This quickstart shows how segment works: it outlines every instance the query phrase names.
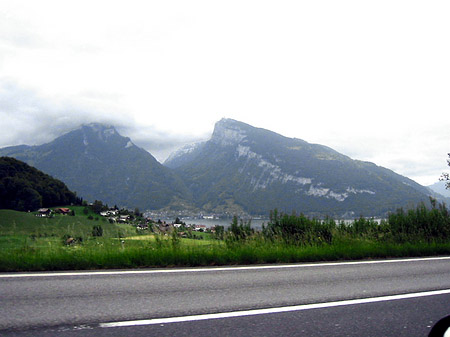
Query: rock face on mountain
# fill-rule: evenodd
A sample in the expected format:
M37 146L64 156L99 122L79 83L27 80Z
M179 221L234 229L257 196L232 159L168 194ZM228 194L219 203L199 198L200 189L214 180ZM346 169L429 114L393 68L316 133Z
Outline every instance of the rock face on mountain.
M269 210L276 208L285 212L295 211L310 214L325 214L343 216L363 216L382 215L401 206L413 205L422 200L426 200L429 193L427 189L411 180L372 163L354 160L325 146L308 143L299 139L288 138L267 130L261 129L230 119L223 119L216 124L211 140L192 147L183 149L172 155L164 164L174 169L181 177L193 195L196 206L206 210L220 212L227 210L233 212L246 211L252 214L267 214Z
M14 157L21 160L66 183L70 189L76 191L79 196L91 201L97 199L112 205L116 204L122 207L149 209L158 209L171 204L176 204L178 200L189 200L190 194L181 180L169 169L160 164L151 154L133 144L129 138L123 137L113 127L99 124L89 124L66 134L49 143L37 146L28 146L24 145L5 148L0 150L0 155Z

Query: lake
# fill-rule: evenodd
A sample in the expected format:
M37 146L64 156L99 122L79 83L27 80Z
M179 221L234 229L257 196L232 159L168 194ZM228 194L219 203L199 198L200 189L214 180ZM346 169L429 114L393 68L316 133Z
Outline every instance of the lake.
M222 226L226 228L230 227L232 221L231 217L230 219L182 219L180 220L186 223L186 225L204 225L207 227L213 227L217 225ZM255 229L262 229L262 224L266 225L269 221L269 219L252 219L251 223L251 227ZM174 219L161 219L169 223L173 223ZM244 224L245 222L249 220L244 220ZM240 219L239 222L240 224Z
M204 225L207 227L213 227L217 225L222 226L226 228L230 227L232 220L231 218L229 219L180 219L188 225ZM267 226L269 219L251 219L251 227L258 230L261 230L263 225ZM344 219L344 223L348 225L352 223L356 219ZM175 219L161 219L169 223L173 223ZM381 219L373 219L380 225ZM335 220L337 224L343 220ZM244 221L245 224L248 219ZM240 224L240 219L239 222Z

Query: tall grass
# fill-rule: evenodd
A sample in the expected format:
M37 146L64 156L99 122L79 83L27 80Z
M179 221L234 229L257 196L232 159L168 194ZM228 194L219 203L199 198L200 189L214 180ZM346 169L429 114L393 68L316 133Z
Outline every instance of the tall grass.
M183 241L175 247L169 240L164 240L163 244L158 246L156 241L142 241L137 244L132 244L129 240L123 239L124 243L116 239L105 239L101 244L99 240L72 247L65 247L61 245L50 245L46 247L34 247L28 244L12 249L3 249L0 258L0 271L27 271L95 269L114 268L169 267L183 267L229 265L253 264L260 263L285 263L359 259L416 256L422 256L450 254L450 243L428 243L424 242L412 243L377 242L364 240L348 240L336 241L331 244L301 246L287 245L283 242L276 242L253 240L226 245L219 242L212 242L208 245L196 245L188 244Z
M423 241L432 242L436 241L443 242L450 240L450 217L449 212L445 204L441 204L437 205L435 200L431 199L432 209L427 208L422 202L417 208L406 211L402 209L397 210L397 212L390 215L388 221L391 232L394 239L399 242L418 241Z

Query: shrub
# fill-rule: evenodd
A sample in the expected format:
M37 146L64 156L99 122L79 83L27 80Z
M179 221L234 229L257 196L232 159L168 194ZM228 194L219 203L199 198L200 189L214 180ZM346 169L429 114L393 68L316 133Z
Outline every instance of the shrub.
M312 245L325 243L330 244L333 238L333 231L336 226L335 222L331 219L327 219L323 221L316 219L310 219L302 214L298 216L294 213L291 215L284 214L278 215L277 209L271 213L270 221L267 228L264 229L263 233L265 237L271 240L281 239L283 241L287 244L300 245Z
M103 236L103 230L102 226L98 225L94 226L93 225L92 235L95 237L99 237Z
M388 221L393 238L398 242L418 241L437 242L447 242L450 238L450 216L445 204L439 204L437 205L435 200L431 198L431 209L427 208L423 202L414 209L406 211L401 208L394 213L390 214Z

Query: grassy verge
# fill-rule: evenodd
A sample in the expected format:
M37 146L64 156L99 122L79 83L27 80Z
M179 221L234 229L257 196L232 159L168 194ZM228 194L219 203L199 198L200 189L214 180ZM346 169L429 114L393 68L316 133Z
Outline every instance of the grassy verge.
M249 264L266 263L283 263L325 261L386 258L416 256L426 256L450 254L450 243L444 244L413 243L398 244L392 243L354 242L350 245L343 243L336 243L328 245L300 247L269 243L246 243L230 246L212 241L208 244L196 244L183 240L175 246L168 240L159 244L154 240L126 240L102 239L89 242L80 246L64 247L55 242L49 242L47 247L32 245L28 242L23 242L14 248L1 249L0 262L0 271L30 271L94 269L115 268L170 267L182 267Z

